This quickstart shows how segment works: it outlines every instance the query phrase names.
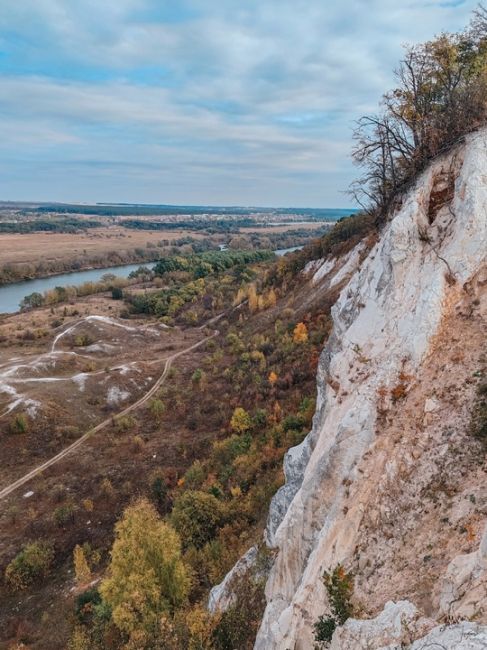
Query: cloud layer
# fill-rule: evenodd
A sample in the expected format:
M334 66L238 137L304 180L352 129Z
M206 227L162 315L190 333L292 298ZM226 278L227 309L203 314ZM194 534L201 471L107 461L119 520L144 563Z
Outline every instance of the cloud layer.
M349 158L353 123L362 113L375 110L381 95L392 84L392 70L401 55L401 43L422 41L443 30L461 29L476 1L407 0L399 5L391 0L245 0L69 0L20 0L5 3L0 12L0 199L322 206L348 206L349 200L343 193L355 173Z

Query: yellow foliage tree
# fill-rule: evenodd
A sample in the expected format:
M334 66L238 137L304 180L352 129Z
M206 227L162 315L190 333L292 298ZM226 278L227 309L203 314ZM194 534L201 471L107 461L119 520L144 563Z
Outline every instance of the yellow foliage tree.
M84 628L80 626L76 626L73 631L71 638L68 644L68 650L91 650L93 645L89 636L87 632Z
M247 296L247 291L243 288L239 288L239 289L233 302L233 306L236 306L240 304L245 300Z
M251 284L248 289L248 298L249 308L252 313L256 312L258 310L259 306L259 301L255 285Z
M186 615L186 624L188 628L189 635L188 646L188 650L213 650L214 646L214 631L220 617L219 615L213 616L205 609L197 605Z
M73 559L75 574L76 581L80 584L84 584L90 581L91 577L91 572L83 549L80 545L76 545L73 552Z
M293 333L293 339L294 343L298 343L299 344L308 342L308 331L306 325L301 322L295 326Z
M250 429L252 422L249 414L241 407L237 407L234 411L230 423L231 429L237 433L241 434L245 432Z
M266 297L266 303L268 307L272 307L276 305L277 301L277 297L275 292L273 288L271 288L268 293Z
M275 423L280 422L282 418L282 410L278 402L276 401L273 406L273 410L271 418Z
M278 375L273 371L271 371L268 377L268 380L271 385L274 386L278 379Z
M181 558L180 540L175 530L168 524L162 521L152 504L146 499L141 499L133 505L128 507L115 528L115 539L111 553L111 560L107 577L101 582L100 591L103 599L111 608L113 621L118 628L130 637L157 634L158 622L163 615L170 615L186 601L190 582L186 568Z

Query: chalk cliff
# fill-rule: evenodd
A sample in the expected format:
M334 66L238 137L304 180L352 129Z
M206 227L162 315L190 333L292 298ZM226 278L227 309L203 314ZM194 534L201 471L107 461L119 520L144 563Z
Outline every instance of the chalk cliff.
M322 574L340 563L354 575L354 606L357 616L335 631L332 649L423 647L420 643L441 643L443 648L487 648L487 534L481 542L487 518L487 490L485 452L469 432L470 415L477 388L486 367L487 281L487 131L469 136L459 148L435 161L417 180L381 232L378 242L366 252L362 243L343 260L319 260L308 267L315 284L348 279L333 309L333 332L320 358L317 380L317 407L312 430L302 444L288 451L285 461L286 483L272 500L265 541L277 553L266 584L267 605L255 645L258 650L307 650L314 645L314 622L329 610ZM440 625L455 620L456 626Z

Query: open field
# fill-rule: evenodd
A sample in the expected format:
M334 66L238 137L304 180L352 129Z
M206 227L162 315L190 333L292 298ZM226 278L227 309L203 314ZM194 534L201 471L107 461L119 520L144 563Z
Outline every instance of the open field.
M240 233L252 233L257 232L262 234L277 233L291 232L295 230L316 230L323 227L325 225L334 226L333 222L326 223L326 222L291 222L287 224L272 225L272 224L259 227L240 227Z
M51 233L41 232L25 234L0 234L0 265L11 264L34 264L40 261L48 262L53 261L65 261L78 256L102 255L114 251L131 250L138 247L145 248L148 243L156 244L162 240L173 240L190 235L196 239L205 236L200 233L192 233L184 230L164 231L145 231L131 230L117 226L95 229L74 234L68 233Z
M173 241L190 235L193 239L201 239L208 235L201 231L195 232L188 230L162 230L156 231L129 229L117 226L87 230L76 233L55 233L39 232L23 234L0 233L0 266L22 264L30 264L58 262L66 262L74 258L109 255L109 253L133 250L137 248L146 248L148 244L155 245L162 240ZM261 234L282 233L305 229L313 231L324 224L310 223L290 223L285 225L246 227L239 228L241 234L257 233Z

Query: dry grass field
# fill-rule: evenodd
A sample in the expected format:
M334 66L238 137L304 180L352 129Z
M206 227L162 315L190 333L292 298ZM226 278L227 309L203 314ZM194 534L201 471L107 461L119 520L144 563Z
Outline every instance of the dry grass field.
M282 233L295 230L315 230L326 224L323 222L297 222L293 223L289 223L284 225L274 225L270 224L259 228L245 227L240 228L240 233L250 233L257 232L262 234L275 233ZM330 227L334 224L330 222Z
M114 226L83 231L75 234L65 233L52 233L40 232L24 234L0 233L0 266L11 264L36 264L40 262L47 262L66 261L83 256L103 255L113 252L132 250L136 248L145 248L148 243L156 244L162 240L174 241L182 237L204 238L207 234L200 231L196 232L187 230L150 231L129 229L119 226ZM239 229L242 234L247 234L255 232L260 234L279 233L296 230L307 229L312 230L318 228L322 224L311 223L291 223L284 225L271 225L263 227L244 227Z
M83 255L89 256L108 253L113 251L132 250L137 247L144 248L148 242L155 244L161 240L173 240L190 235L195 238L200 238L205 235L182 230L168 231L145 231L131 230L117 226L90 230L74 234L66 233L50 233L40 232L25 234L0 234L0 266L7 264L26 263L34 264L40 261L68 260Z

